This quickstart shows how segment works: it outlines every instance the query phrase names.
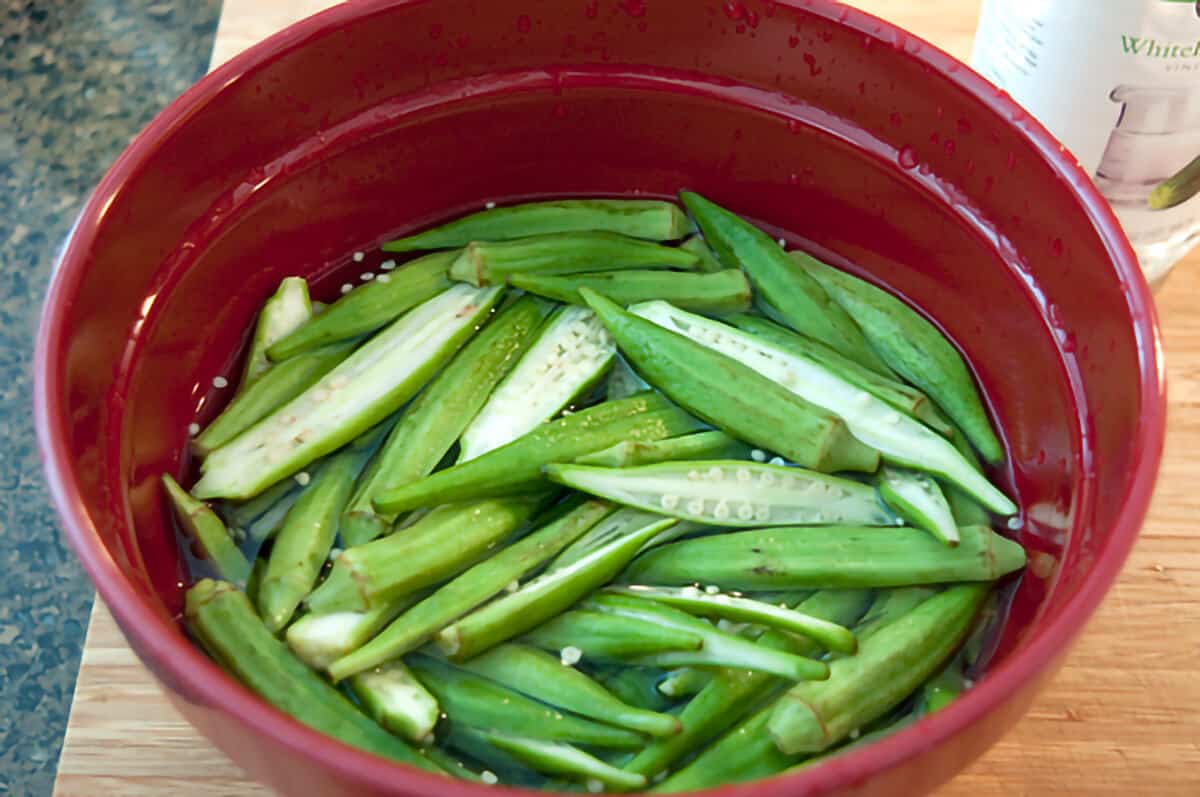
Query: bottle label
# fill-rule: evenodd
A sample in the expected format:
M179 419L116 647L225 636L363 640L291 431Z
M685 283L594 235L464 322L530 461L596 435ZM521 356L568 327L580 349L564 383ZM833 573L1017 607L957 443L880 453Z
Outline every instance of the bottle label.
M1151 281L1158 278L1200 238L1200 0L986 0L972 58L973 67L1031 111L1075 156L1116 211Z

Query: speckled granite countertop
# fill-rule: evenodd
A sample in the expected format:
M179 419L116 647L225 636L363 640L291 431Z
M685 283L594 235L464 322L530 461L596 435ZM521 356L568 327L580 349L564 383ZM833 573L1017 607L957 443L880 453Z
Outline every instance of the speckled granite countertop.
M0 794L43 795L51 791L93 592L60 535L42 483L31 418L30 357L42 299L54 256L87 194L131 137L161 108L205 72L221 0L11 0L0 14L0 568Z

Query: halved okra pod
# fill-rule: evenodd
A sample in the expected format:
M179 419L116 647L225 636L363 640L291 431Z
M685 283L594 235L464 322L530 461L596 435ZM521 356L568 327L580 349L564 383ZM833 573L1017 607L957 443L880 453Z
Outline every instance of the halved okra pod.
M643 737L638 733L556 710L488 679L424 654L413 654L408 661L409 668L435 697L452 721L476 728L504 728L509 732L530 738L635 750L643 743Z
M349 681L350 688L370 717L387 730L415 743L424 743L431 740L431 735L439 719L440 708L436 700L412 674L402 661L396 660L369 671L353 676Z
M461 434L459 462L469 461L519 438L554 416L601 379L615 355L615 345L605 328L588 308L568 307L557 310L539 331L537 337L490 395Z
M507 589L516 586L525 575L556 555L614 510L607 502L587 501L465 571L399 616L371 641L340 658L329 667L330 675L336 679L367 669L420 647L446 626Z
M791 328L825 343L864 366L885 374L890 372L869 345L852 317L828 296L821 284L796 266L777 241L755 226L698 194L685 191L679 197L704 234L706 241L726 266L744 269L759 297L780 314Z
M472 334L499 298L500 290L455 286L410 312L370 340L310 388L207 457L202 466L202 477L192 489L196 497L246 499L354 439L404 405Z
M626 311L596 293L584 290L583 295L616 339L619 349L643 377L682 407L733 436L766 449L776 451L798 464L823 471L850 470L874 471L878 466L878 453L854 439L838 417L805 400L734 359L708 349L686 337Z
M1015 504L971 465L949 441L910 417L895 410L869 393L858 389L834 372L810 360L799 357L741 330L676 308L665 302L655 301L632 307L631 312L668 330L676 330L707 348L729 357L738 357L747 367L801 398L840 418L858 441L879 451L887 461L934 473L961 486L995 512L1007 515L1016 512Z
M679 460L740 459L750 459L751 447L717 429L650 442L623 441L611 447L576 458L574 464L614 468L622 468Z
M450 278L478 286L503 285L510 276L519 273L560 274L639 269L694 268L698 261L696 256L684 250L608 232L585 232L538 235L502 242L472 242L459 254L450 267Z
M624 595L598 593L581 602L581 609L659 624L663 627L697 634L704 641L700 651L671 651L637 658L633 663L664 667L695 665L703 666L736 667L769 673L793 680L821 679L828 676L828 668L822 662L761 646L741 637L722 631L708 622L657 602Z
M960 353L936 327L897 297L847 273L829 266L802 252L791 252L795 262L824 286L832 298L856 319L873 348L891 368L934 400L964 432L985 460L994 464L1004 461L1004 450L993 429L971 373Z
M743 272L737 269L725 269L712 273L694 273L667 271L645 271L637 270L556 276L532 273L512 275L507 282L513 287L565 303L582 304L581 288L590 289L623 306L652 299L663 299L692 311L719 315L746 311L750 308L752 296L751 287Z
M321 613L368 610L459 573L471 566L520 528L545 501L545 495L486 500L474 503L451 504L438 507L409 528L384 538L343 551L334 561L333 567L324 581L307 599L306 604L311 611Z
M853 386L869 393L890 406L915 418L944 436L950 437L955 429L942 415L933 402L922 392L900 381L881 374L863 366L821 342L806 337L760 316L745 314L736 314L723 319L728 323L798 357L815 362Z
M547 465L544 472L551 481L622 504L688 520L732 527L761 527L767 525L846 525L899 526L902 522L879 501L875 488L850 480L803 469L751 462L710 460L672 462L626 468L603 468L580 465Z
M594 792L597 784L621 791L643 788L647 784L646 777L625 771L569 744L528 738L491 730L481 730L481 734L491 743L533 769L544 774L560 775L586 783L589 790Z
M799 684L780 699L773 710L768 727L776 744L784 754L814 753L822 751L884 714L909 695L944 663L965 637L990 587L982 584L954 586L928 599L907 615L864 640L857 655L840 659L832 664L830 678L819 685Z
M884 467L879 474L878 486L881 497L890 508L914 526L925 529L946 545L957 545L959 540L958 527L946 498L938 484L926 474L903 469Z
M472 612L441 631L436 638L437 645L445 654L457 660L466 660L531 629L554 617L584 596L608 582L640 551L676 523L673 519L644 517L629 525L623 534L595 547L579 558L549 570L518 589Z
M310 483L291 508L274 540L267 567L259 587L256 603L265 623L272 632L277 633L287 625L300 603L312 590L333 546L338 530L338 520L348 500L356 478L381 437L383 430L378 430L335 455L317 470Z
M246 596L230 584L204 579L188 590L185 611L188 626L218 663L269 703L303 723L352 746L430 771L441 772L440 768L358 711L351 703L292 654L283 643L274 637L260 621Z
M271 367L267 352L268 348L309 321L313 315L313 309L306 280L299 277L288 277L281 281L276 292L264 304L259 313L243 367L238 392L242 392Z
M196 553L203 558L221 579L240 585L245 585L251 569L251 563L234 542L224 524L215 512L203 502L196 499L186 491L168 474L163 474L161 479L176 516L196 548Z
M658 200L577 199L525 203L507 207L492 208L465 216L426 231L384 243L382 249L390 253L464 246L472 241L501 241L541 234L606 231L643 239L662 241L676 240L690 233L694 227L686 216L674 203Z
M413 482L431 473L485 404L487 397L529 347L549 308L533 297L523 297L502 310L465 346L404 411L383 447L375 457L357 485L342 520L341 533L344 544L350 547L366 543L387 532L396 519L395 513L379 513L372 504L374 497L384 490Z
M693 752L736 724L782 681L768 674L731 668L717 671L709 683L687 704L679 715L683 730L677 736L654 740L623 768L650 777L668 770L676 761ZM852 625L867 609L871 596L870 590L830 590L819 592L798 604L797 610L842 626ZM816 655L821 648L812 639L802 639L777 631L769 631L758 639L757 644L803 655ZM698 770L707 771L708 765L702 762L697 765ZM770 743L769 737L765 732L765 717L762 736ZM703 751L697 761L710 754Z
M1024 548L982 526L960 528L961 540L957 547L947 547L922 530L909 528L825 527L782 527L711 536L671 543L641 555L622 576L626 582L684 586L697 582L746 591L777 589L887 587L966 581L991 581L1025 566Z
M658 394L647 393L616 401L606 402L541 425L514 441L472 460L433 474L419 481L378 494L373 504L382 512L395 512L454 501L462 501L535 489L544 484L541 467L552 462L570 461L579 456L608 447L624 440L649 441L662 439L699 430L702 424Z
M490 679L542 702L593 719L653 736L669 736L680 731L679 721L667 714L647 711L626 704L585 674L562 662L560 658L526 645L508 643L496 647L460 665L464 669Z
M383 327L413 308L444 292L451 284L446 272L458 253L438 253L411 261L394 272L385 272L375 279L358 286L341 297L318 316L268 348L267 355L275 362L286 360L300 353L333 343L354 339Z
M354 349L355 342L351 341L313 349L269 368L236 396L193 442L193 449L202 455L226 444L253 425L305 391L346 359Z
M841 625L782 606L766 603L742 596L702 590L693 586L680 588L633 585L628 587L609 587L605 593L645 598L696 615L754 624L808 637L828 650L852 654L858 647L853 632Z

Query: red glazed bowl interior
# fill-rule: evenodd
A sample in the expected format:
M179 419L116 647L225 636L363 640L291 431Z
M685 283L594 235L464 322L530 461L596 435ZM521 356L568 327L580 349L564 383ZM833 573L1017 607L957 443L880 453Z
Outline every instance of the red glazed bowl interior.
M698 2L694 0L430 0L351 3L303 22L228 63L173 104L132 144L98 188L72 235L48 296L37 352L37 424L49 482L69 539L131 643L187 718L252 775L291 795L488 795L497 789L449 783L346 748L277 713L225 676L186 640L178 623L184 575L156 476L183 472L188 425L214 411L213 377L229 371L255 309L285 274L310 276L319 298L332 299L346 275L372 268L349 258L400 232L497 201L561 195L670 195L683 186L697 190L908 297L939 322L973 362L1011 451L1011 483L1026 513L1018 536L1033 554L987 677L953 706L878 744L768 783L714 790L711 795L919 794L952 776L1018 719L1117 575L1145 513L1161 451L1165 412L1159 348L1151 301L1130 249L1105 205L1064 150L1002 95L957 62L889 25L831 2Z

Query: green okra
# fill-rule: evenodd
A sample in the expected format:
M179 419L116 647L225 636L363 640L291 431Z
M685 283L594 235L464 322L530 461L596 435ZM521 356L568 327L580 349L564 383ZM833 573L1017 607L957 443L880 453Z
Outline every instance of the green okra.
M394 618L426 596L422 591L395 601L384 603L378 607L364 612L347 611L322 614L310 613L302 616L288 627L286 634L287 643L294 653L310 666L318 670L325 670L334 662L363 646Z
M513 274L566 274L605 271L683 268L694 268L698 262L696 256L684 250L608 232L584 232L537 235L501 242L471 242L450 266L450 278L478 286L504 284Z
M371 339L311 387L208 456L202 464L202 477L192 490L197 497L247 499L352 440L400 408L472 334L500 297L500 290L455 286L410 312Z
M757 295L774 308L792 329L827 344L839 352L864 366L885 374L890 372L869 345L851 315L831 299L819 282L797 267L777 241L747 221L694 192L680 192L681 200L698 224L707 242L726 266L743 269L748 275Z
M462 572L485 556L523 525L544 501L544 496L523 496L440 506L404 531L342 552L322 584L305 600L309 610L319 613L368 610Z
M512 275L508 280L509 285L543 297L570 304L584 304L579 291L585 287L623 306L653 299L663 299L695 312L720 315L747 311L751 305L752 294L750 284L742 271L735 269L726 269L712 273L697 273L651 270L636 270L557 276L534 273Z
M627 749L635 749L643 744L643 736L632 731L597 722L566 712L558 711L493 681L427 655L413 654L408 661L409 667L421 682L436 698L451 721L477 728L502 728L511 733L535 739Z
M616 468L621 468L680 460L749 459L751 451L749 446L719 430L711 430L650 442L623 441L605 449L576 458L574 464Z
M947 660L962 641L990 589L987 584L953 586L923 602L915 609L863 641L858 654L832 662L830 678L820 684L797 684L775 704L768 725L770 734L781 751L790 755L820 752L888 712L908 696Z
M753 781L783 772L798 761L798 757L786 755L778 749L767 730L772 708L768 706L746 719L699 753L695 758L650 789L651 793L672 793L696 791L721 785Z
M707 273L722 271L740 271L740 269L733 267L728 268L720 262L716 255L707 244L702 236L696 235L687 239L680 244L681 248L694 254L699 258L698 270Z
M594 674L597 680L607 689L627 704L651 711L660 712L667 710L672 704L657 687L666 676L664 671L648 667L622 666L608 666L595 669Z
M585 782L591 791L596 783L622 791L640 789L647 784L646 777L624 771L569 744L522 737L495 731L480 731L488 741L536 771L550 775L562 775L574 780Z
M223 502L218 505L218 511L230 528L247 529L257 520L273 508L288 495L299 490L299 486L294 480L284 479L248 501L237 503Z
M855 318L877 353L897 373L929 396L963 431L985 460L994 464L1003 462L1005 457L1003 448L993 429L972 375L961 354L936 327L897 297L865 281L823 263L802 252L792 252L791 256L800 267L821 283L837 303Z
M377 431L335 455L318 469L307 487L292 506L275 537L256 603L263 620L272 632L277 633L288 624L299 605L312 590L328 558L338 532L338 520L351 493L355 480L382 433Z
M957 545L959 540L958 527L946 498L938 484L929 476L919 472L889 467L884 467L879 474L878 485L880 496L890 508L914 526L926 530L946 545Z
M277 502L245 529L245 536L251 550L247 550L247 545L243 545L243 551L247 553L257 552L267 540L273 539L281 528L285 519L304 492L302 488L284 494ZM314 463L314 473L320 469L320 464ZM299 485L294 480L288 479L294 484Z
M857 648L857 641L852 631L841 625L787 607L766 603L742 596L704 590L691 586L680 588L635 585L627 587L609 587L605 593L645 598L696 615L758 625L807 637L829 650L844 653L854 653Z
M349 679L349 687L367 714L385 729L413 743L423 744L430 740L439 718L440 708L436 700L412 674L402 661L395 660L367 672L360 673Z
M614 359L606 385L606 398L610 401L626 398L639 393L651 390L650 386L636 374L623 357L618 355Z
M512 368L522 353L528 349L548 310L545 304L531 297L523 297L502 310L466 345L405 410L385 443L359 481L341 522L342 540L349 547L364 544L386 533L396 521L396 513L379 512L371 505L374 497L385 490L413 482L431 473L484 405L490 392Z
M959 527L969 525L991 525L991 518L987 511L975 499L953 484L944 484L943 491L951 510L952 516ZM982 467L973 449L963 433L956 428L950 438L954 443L956 448L976 471L982 472Z
M870 638L883 628L900 619L925 601L937 594L938 588L918 586L880 590L868 609L853 629L861 643Z
M461 780L477 783L484 783L482 777L468 766L457 756L437 746L428 746L421 749L422 754L452 777Z
M828 676L828 667L822 662L756 644L744 638L720 630L708 622L657 602L624 595L596 593L579 604L582 610L613 614L625 619L636 619L658 624L662 627L690 632L702 637L703 645L699 651L671 651L639 657L633 663L660 667L697 666L735 667L764 672L792 680L821 679Z
M821 342L807 338L761 316L745 314L735 314L724 319L729 324L795 356L806 359L834 373L843 380L859 390L863 390L897 410L915 418L945 437L953 433L953 428L943 417L927 396L915 388L865 367Z
M677 331L709 349L730 358L737 358L749 368L815 406L840 418L854 438L880 453L886 461L934 473L957 484L998 514L1014 514L1018 508L1005 494L993 485L962 456L951 442L910 417L895 410L869 393L858 389L825 367L731 326L681 310L665 302L655 301L629 308L631 312L672 332Z
M455 757L468 759L462 765L479 773L480 780L490 785L502 783L507 786L533 788L542 788L546 786L545 776L535 772L519 760L491 744L482 731L459 722L449 720L444 723L440 734L442 742Z
M472 460L433 474L421 480L377 495L374 504L380 512L395 512L454 501L460 501L537 489L544 484L541 468L548 463L567 461L625 440L646 441L662 439L698 430L702 424L658 394L646 393L615 401L606 402L543 424L514 441Z
M341 297L318 316L269 347L266 353L272 361L279 362L311 350L330 344L359 338L391 323L413 308L430 300L452 286L446 273L457 252L432 254L412 261L391 272L383 272L377 278L356 287Z
M607 331L589 309L565 306L554 313L508 374L495 388L461 435L459 463L469 461L515 440L552 418L601 379L609 366L615 353L615 347Z
M874 471L878 466L878 453L854 439L840 419L810 403L734 359L710 350L689 338L626 311L595 293L583 290L586 299L616 339L618 348L641 375L676 403L734 437L781 454L800 465L823 471L844 470Z
M670 518L647 518L645 522L624 534L595 547L579 558L555 567L523 585L516 591L499 598L467 615L438 633L435 641L443 653L457 660L467 660L502 642L520 635L556 616L584 596L608 582L618 573L647 545L676 524Z
M946 665L932 676L921 686L917 696L915 711L916 715L923 716L941 710L962 695L966 687L962 668L963 658L961 652L952 657Z
M612 505L599 501L584 501L554 520L465 571L399 616L372 640L341 657L327 669L335 680L365 670L415 649L429 641L436 633L492 598L519 584L519 580L559 553L613 511Z
M578 651L581 659L590 663L594 660L623 660L672 651L699 651L704 645L703 637L690 630L664 627L652 621L584 610L572 610L559 615L533 629L522 638L525 642L547 651L558 653Z
M658 200L598 199L570 199L526 203L500 208L492 208L462 217L429 230L385 243L381 248L387 252L402 252L464 246L475 241L503 241L535 235L556 233L609 232L650 240L667 241L681 238L694 230L691 222L674 203Z
M713 679L713 673L702 669L690 667L676 669L658 684L657 688L665 696L676 700L692 696L699 693Z
M1174 175L1158 185L1151 191L1148 201L1149 207L1153 210L1164 210L1183 204L1200 192L1200 157L1199 155Z
M675 538L677 529L691 524L677 523L663 527L663 521L668 519L659 514L630 508L620 508L590 529L585 534L562 551L548 566L547 571L555 571L566 567L619 540L640 532L648 526L662 526L664 530L653 536L647 545L661 543Z
M307 282L301 277L288 277L281 281L275 293L263 305L258 316L243 367L239 388L240 393L271 368L272 363L267 354L268 348L307 323L314 315Z
M587 675L562 662L560 658L526 645L510 643L497 646L461 665L463 669L488 678L542 702L572 712L577 715L653 736L669 736L681 730L678 720L667 714L647 711L624 703Z
M220 578L238 585L245 585L251 571L251 563L234 542L218 515L203 502L195 498L186 491L168 474L163 474L161 480L175 513L187 536L193 542L193 551L210 564Z
M257 603L258 588L261 583L266 567L266 560L260 557L254 559L249 572L244 591L253 606Z
M580 465L547 465L543 471L551 481L622 504L695 522L732 527L761 527L767 525L845 525L898 526L902 522L880 502L874 488L858 482L807 470L747 461L706 460L671 462L624 468L603 468Z
M709 683L678 714L684 730L675 737L653 740L624 768L651 777L666 771L678 761L736 725L783 682L767 674L736 669L724 669L716 672ZM701 751L694 761L665 783L663 791L681 791L725 782L724 774L729 767L736 770L729 778L735 780L738 760L754 761L756 757L741 758L738 748L745 744L762 753L764 765L781 757L766 731L766 715L757 722L743 723L715 745ZM825 590L817 593L798 603L797 610L842 626L853 625L868 607L872 592L865 590ZM815 641L769 630L758 639L758 644L806 655L815 655L821 650Z
M982 526L962 527L959 546L947 547L922 530L908 528L830 527L783 527L704 537L671 543L641 555L621 577L627 582L682 586L698 582L745 591L805 588L878 588L966 581L992 581L1025 566L1025 552L1020 545Z
M304 392L346 359L352 352L356 342L350 341L315 349L273 366L264 372L236 396L193 442L193 449L202 455L225 445L259 421Z
M218 663L266 701L304 724L354 747L429 771L441 772L440 768L362 714L344 697L292 654L260 621L246 596L230 584L204 579L190 588L187 594L185 615L189 628Z

